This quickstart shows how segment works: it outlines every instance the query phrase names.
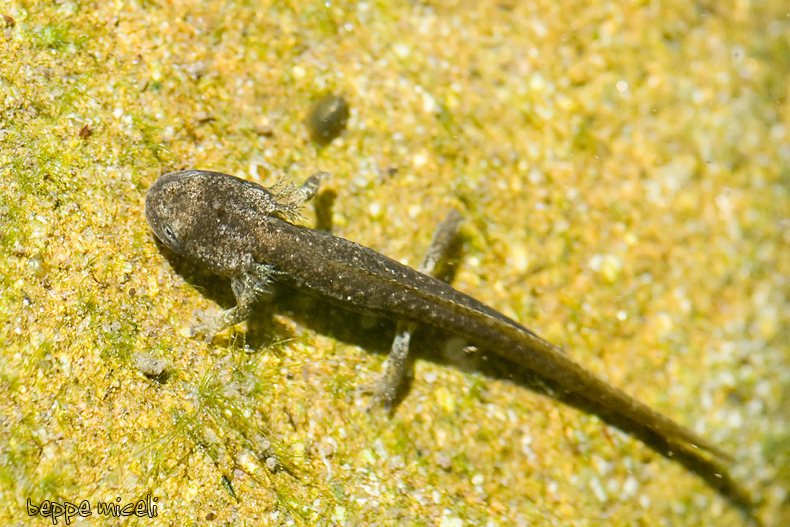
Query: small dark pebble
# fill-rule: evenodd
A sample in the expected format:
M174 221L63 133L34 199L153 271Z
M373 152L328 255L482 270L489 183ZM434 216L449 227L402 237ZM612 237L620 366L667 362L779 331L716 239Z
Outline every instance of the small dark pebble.
M16 23L15 19L12 17L8 15L2 15L2 18L5 26L11 28L15 27Z
M342 97L333 95L326 95L317 101L310 110L307 117L306 122L309 133L313 140L320 144L324 145L328 144L335 138L339 136L344 129L349 117L349 107L346 101Z
M78 133L80 138L85 139L89 138L92 134L93 133L92 129L90 125L86 123L86 124L82 126Z

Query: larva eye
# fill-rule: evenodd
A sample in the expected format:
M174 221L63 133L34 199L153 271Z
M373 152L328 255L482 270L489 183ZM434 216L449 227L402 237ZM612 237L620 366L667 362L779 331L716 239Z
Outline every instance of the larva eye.
M168 225L164 225L162 229L162 234L163 232L165 238L163 241L170 247L174 249L179 248L181 244L177 237L173 231Z

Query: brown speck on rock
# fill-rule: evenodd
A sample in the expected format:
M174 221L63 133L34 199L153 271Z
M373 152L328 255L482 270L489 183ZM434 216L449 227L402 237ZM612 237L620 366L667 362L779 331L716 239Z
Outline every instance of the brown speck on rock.
M8 28L12 28L15 27L16 23L15 19L12 17L8 15L2 15L3 22L4 26Z
M93 133L92 129L90 125L86 123L80 129L78 133L79 137L83 139L85 139L89 138L92 134Z

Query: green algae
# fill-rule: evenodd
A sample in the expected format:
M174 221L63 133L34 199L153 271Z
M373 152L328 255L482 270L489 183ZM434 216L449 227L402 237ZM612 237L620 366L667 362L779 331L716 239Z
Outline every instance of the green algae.
M296 338L249 350L233 336L211 346L182 337L195 309L213 305L176 273L150 236L142 214L143 193L161 172L191 166L249 175L254 162L267 183L286 173L297 179L320 168L334 174L336 233L415 264L437 221L450 206L463 207L469 241L456 286L524 321L599 372L683 423L695 424L738 457L746 480L764 492L766 522L787 519L787 365L786 312L788 173L787 33L780 2L703 14L690 5L584 7L572 2L534 6L402 6L335 3L135 4L91 6L66 1L58 4L7 3L0 8L17 22L0 33L0 222L3 248L0 252L0 407L5 418L0 433L0 518L25 519L24 500L134 498L147 491L162 496L160 523L215 523L319 524L346 523L470 524L555 521L566 525L657 523L736 526L742 520L693 477L590 419L518 386L425 362L395 416L366 415L352 394L378 367L380 357L279 321L274 330ZM302 125L311 94L339 90L358 113L339 142L318 152ZM164 384L143 376L129 358L137 351L168 359L170 376ZM590 270L596 255L623 262L620 273ZM597 481L606 499L589 490Z

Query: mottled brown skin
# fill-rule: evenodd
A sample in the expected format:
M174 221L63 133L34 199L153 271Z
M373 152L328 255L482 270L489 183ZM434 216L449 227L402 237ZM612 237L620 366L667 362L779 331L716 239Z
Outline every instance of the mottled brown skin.
M359 244L289 222L299 203L287 200L258 185L223 173L189 170L163 175L155 182L146 195L146 218L157 237L175 252L217 274L229 277L239 304L199 330L209 336L248 317L252 305L270 281L315 294L351 310L379 315L409 323L427 324L515 362L562 390L568 400L640 439L666 457L680 462L740 508L747 510L754 506L748 494L730 477L726 464L733 460L719 448L600 379L574 361L561 350L509 318L439 280L419 272ZM310 199L318 184L318 178L309 183L304 197Z

